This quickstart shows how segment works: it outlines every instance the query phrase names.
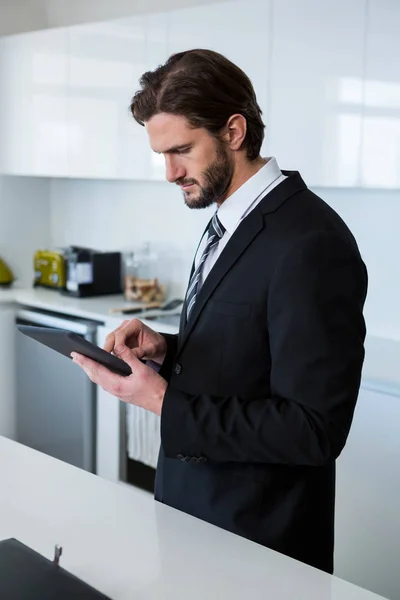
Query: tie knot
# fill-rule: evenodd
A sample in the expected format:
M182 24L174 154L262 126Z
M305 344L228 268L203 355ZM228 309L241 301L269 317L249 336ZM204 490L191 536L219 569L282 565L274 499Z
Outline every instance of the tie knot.
M217 213L215 213L211 221L208 231L208 237L212 237L210 236L215 235L220 239L223 236L226 230L218 218Z

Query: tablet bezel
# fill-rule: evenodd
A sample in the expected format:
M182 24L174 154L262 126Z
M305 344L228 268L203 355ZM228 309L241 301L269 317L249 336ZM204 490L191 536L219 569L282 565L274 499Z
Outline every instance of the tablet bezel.
M118 357L106 351L102 348L73 332L67 330L54 328L19 324L17 327L21 333L71 359L71 352L76 352L85 356L95 361L109 369L112 372L122 376L128 376L132 374L131 367L124 361Z

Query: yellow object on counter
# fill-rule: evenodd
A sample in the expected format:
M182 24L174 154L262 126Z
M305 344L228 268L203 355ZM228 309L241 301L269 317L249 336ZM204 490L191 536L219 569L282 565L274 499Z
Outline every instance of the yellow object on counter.
M0 258L0 285L2 286L6 286L11 285L11 284L14 280L14 276L9 266L7 265L5 261Z
M34 286L41 286L59 289L64 289L66 285L66 276L65 261L63 252L54 250L38 250L34 256Z

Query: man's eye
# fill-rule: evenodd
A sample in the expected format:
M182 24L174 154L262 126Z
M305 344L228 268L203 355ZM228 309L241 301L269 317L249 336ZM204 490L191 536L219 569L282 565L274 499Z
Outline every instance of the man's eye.
M190 147L185 147L187 148L183 148L176 151L178 155L179 154L184 154L189 152L190 151Z

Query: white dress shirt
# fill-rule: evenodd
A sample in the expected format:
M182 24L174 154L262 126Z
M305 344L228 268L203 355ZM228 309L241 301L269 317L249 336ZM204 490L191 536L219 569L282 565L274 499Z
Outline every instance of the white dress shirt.
M279 168L275 158L265 158L266 164L255 174L222 203L217 212L218 217L220 221L225 228L225 232L217 245L212 249L203 266L198 288L199 290L232 235L241 222L259 203L268 193L282 182L286 177ZM196 268L207 242L207 231L202 239L195 257L195 268Z

